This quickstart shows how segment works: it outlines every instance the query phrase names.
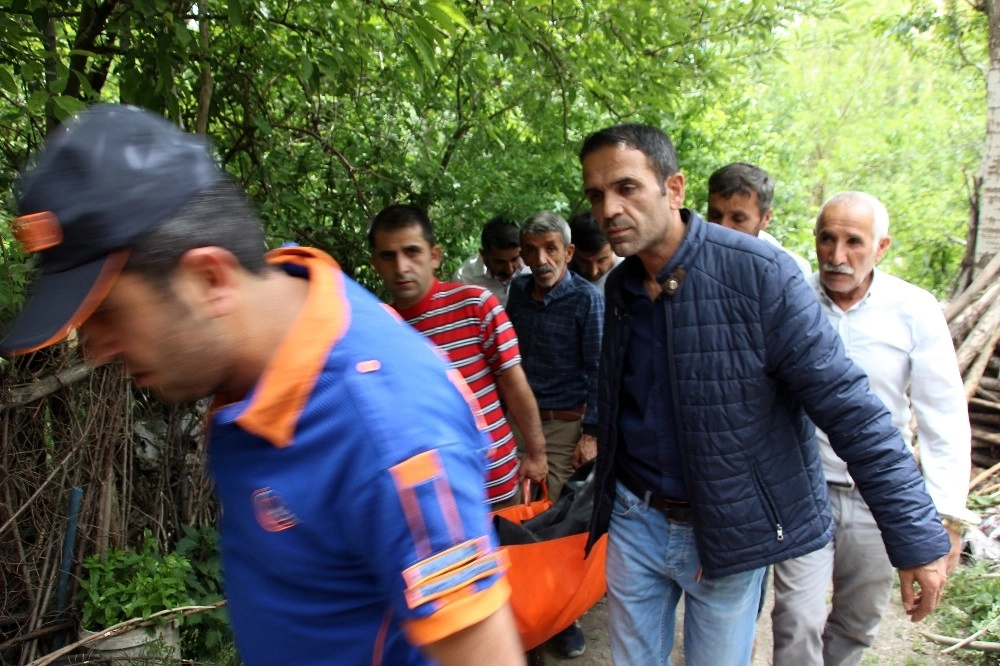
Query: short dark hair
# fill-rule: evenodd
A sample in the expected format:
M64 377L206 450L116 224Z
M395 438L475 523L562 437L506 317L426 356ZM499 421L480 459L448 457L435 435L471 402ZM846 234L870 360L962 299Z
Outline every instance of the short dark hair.
M243 268L254 274L260 275L270 269L264 257L266 246L261 224L242 190L227 177L223 177L192 197L178 212L139 236L133 244L125 269L138 274L156 286L163 287L169 284L170 275L183 255L190 250L202 247L216 246L227 250L235 256Z
M512 249L520 246L519 227L517 222L503 215L498 215L489 220L484 226L481 235L481 246L484 251L488 251L495 247L499 249Z
M752 164L736 162L722 167L711 174L708 180L708 195L719 194L728 200L736 191L749 196L756 193L761 216L772 208L774 189L774 181L767 172Z
M605 147L615 145L621 145L638 150L645 154L652 169L661 183L679 170L675 148L667 135L657 128L647 125L630 123L611 126L590 134L584 139L579 156L581 163L588 154Z
M591 253L599 251L609 244L608 239L602 232L590 209L573 216L569 221L572 243L578 251Z
M422 208L408 204L393 204L384 208L372 218L368 227L367 236L369 247L374 248L374 236L377 231L394 231L416 225L420 226L424 238L432 248L435 244L433 227L427 214Z

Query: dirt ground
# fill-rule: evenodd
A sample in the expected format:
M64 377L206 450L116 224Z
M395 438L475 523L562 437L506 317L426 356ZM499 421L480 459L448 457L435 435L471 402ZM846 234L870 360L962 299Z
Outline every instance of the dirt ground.
M933 624L927 620L918 624L911 623L903 611L896 590L894 595L889 611L884 619L876 642L863 659L862 666L954 666L968 662L961 658L961 653L955 656L940 654L942 647L921 637L920 630L933 631ZM608 666L612 664L606 629L607 615L606 601L602 599L581 621L587 640L587 649L583 656L570 660L562 659L549 650L546 655L546 662L549 666L572 662L573 666ZM769 593L766 606L758 626L756 650L751 666L771 666L771 640L770 609L774 599ZM674 666L684 666L681 629L682 625L679 620L672 657Z

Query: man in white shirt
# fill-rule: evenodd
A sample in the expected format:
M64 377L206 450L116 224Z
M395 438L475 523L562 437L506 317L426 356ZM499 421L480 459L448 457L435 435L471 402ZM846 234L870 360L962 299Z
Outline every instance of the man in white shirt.
M951 337L938 302L929 292L874 268L890 244L887 209L873 196L860 192L843 192L829 199L821 208L815 226L816 248L820 271L809 279L832 325L840 332L849 356L865 370L873 390L886 405L906 443L912 443L911 417L915 416L921 463L927 488L952 539L948 573L959 563L962 521L979 521L966 507L971 439L966 400ZM775 606L772 614L775 666L793 666L858 664L875 637L890 594L894 574L872 515L849 475L845 464L834 454L824 433L817 431L836 526L834 540L820 551L775 565ZM832 609L827 613L826 594L833 580Z
M503 216L496 216L487 222L481 233L481 248L478 254L467 259L454 274L454 281L485 287L493 293L503 306L506 306L508 292L511 281L515 275L531 273L520 258L520 246L519 225L514 221Z
M813 271L808 261L780 244L777 239L764 230L771 224L773 213L772 205L774 189L774 181L766 171L748 163L732 163L713 172L708 181L708 207L705 219L730 229L754 236L781 249L793 259L807 278Z
M592 214L591 209L587 210L572 217L569 221L572 243L575 249L570 265L570 269L588 280L603 293L605 282L610 271L624 259L615 254Z

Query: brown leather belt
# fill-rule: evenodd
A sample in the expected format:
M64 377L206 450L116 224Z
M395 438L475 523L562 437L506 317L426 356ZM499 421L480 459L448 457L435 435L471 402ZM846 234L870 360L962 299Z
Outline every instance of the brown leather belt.
M539 409L540 419L544 421L551 420L555 420L569 422L581 420L586 411L586 404L577 408L565 410L561 410Z
M693 510L689 502L685 500L657 496L640 488L636 480L624 472L621 468L616 468L617 479L623 483L632 493L645 502L648 502L648 506L662 512L671 522L689 523L693 521Z
M692 522L693 518L693 511L688 501L679 501L661 497L649 496L649 506L656 509L665 515L669 521L687 523Z

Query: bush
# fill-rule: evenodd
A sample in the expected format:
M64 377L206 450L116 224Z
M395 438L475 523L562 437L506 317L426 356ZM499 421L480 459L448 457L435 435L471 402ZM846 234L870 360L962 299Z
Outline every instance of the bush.
M190 560L192 565L186 576L187 587L197 605L210 605L223 599L220 561L217 530L207 526L196 528L186 524L181 526L185 535L177 543L176 552ZM189 616L181 632L182 645L184 654L216 664L238 664L225 606L210 611Z
M129 551L111 547L106 552L88 556L83 563L85 575L79 582L77 600L82 601L82 621L84 628L98 630L134 618L146 618L156 612L190 604L186 581L191 565L187 558L177 553L161 555L155 539L148 529L144 532L144 543L141 551Z

